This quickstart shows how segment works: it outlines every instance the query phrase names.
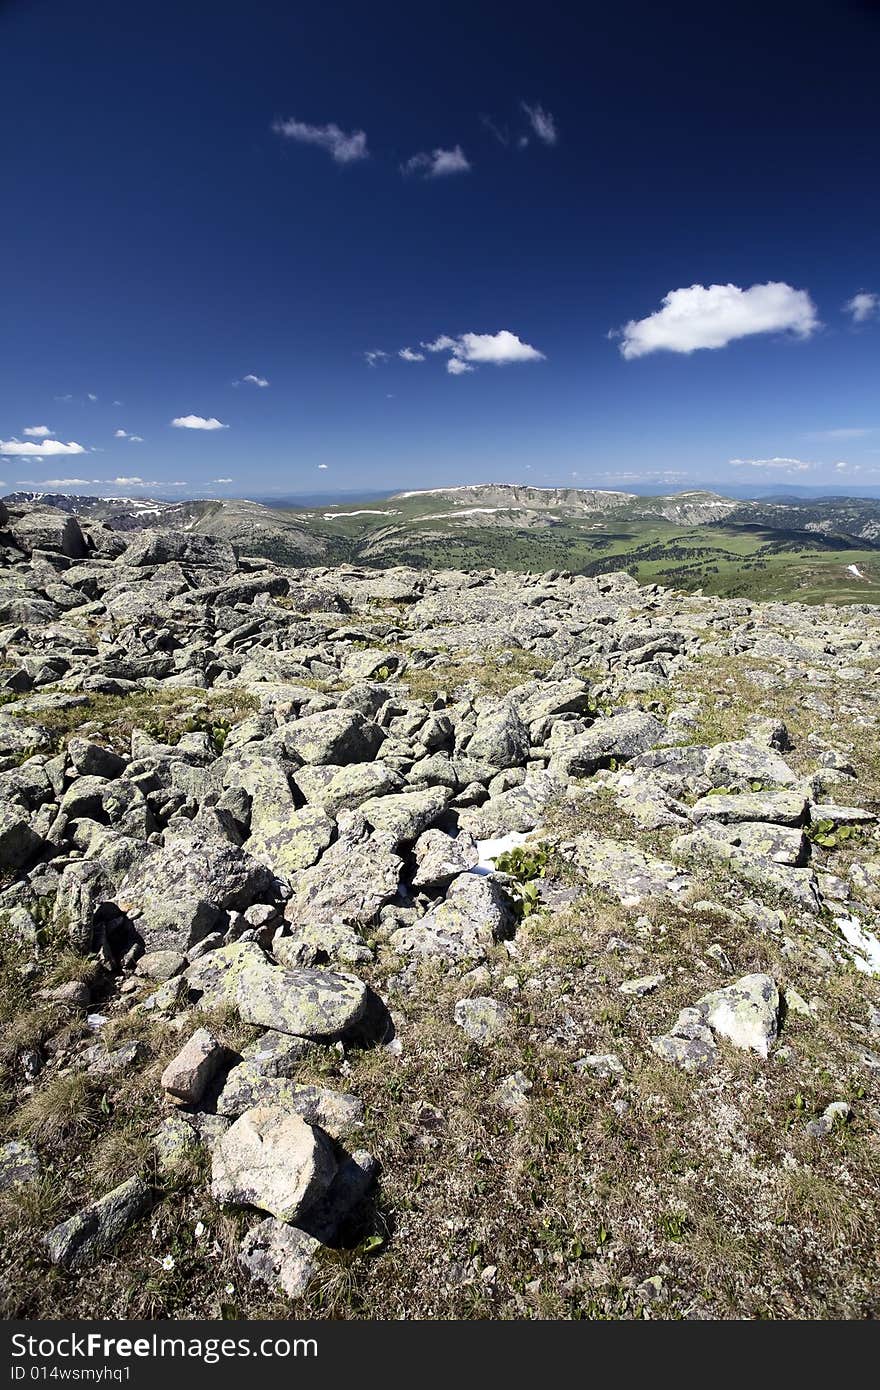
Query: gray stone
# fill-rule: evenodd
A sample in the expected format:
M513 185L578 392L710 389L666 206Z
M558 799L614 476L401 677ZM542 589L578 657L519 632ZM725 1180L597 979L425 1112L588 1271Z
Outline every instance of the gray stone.
M44 1243L52 1263L71 1269L79 1269L112 1248L133 1223L148 1209L152 1197L151 1190L141 1177L134 1176L53 1229L45 1238Z
M239 1014L244 1022L308 1038L335 1037L358 1023L366 1008L368 995L365 984L354 975L325 970L303 969L287 970L264 963L245 966L238 980L237 999Z
M251 1206L275 1216L280 1221L292 1224L325 1195L336 1172L337 1164L329 1140L297 1115L278 1107L256 1107L247 1111L227 1130L213 1151L211 1194L219 1203Z

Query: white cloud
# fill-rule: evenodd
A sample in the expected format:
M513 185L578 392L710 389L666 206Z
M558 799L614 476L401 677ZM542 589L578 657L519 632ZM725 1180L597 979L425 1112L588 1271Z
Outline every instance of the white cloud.
M130 434L125 430L119 427L114 433L114 437L118 439L127 439L131 442L143 442L143 437L134 434Z
M223 477L210 480L214 484L230 484L234 482L234 479L230 477Z
M476 366L489 364L499 366L544 360L544 354L506 329L493 334L464 333L455 338L442 334L432 341L423 342L421 346L431 353L447 352L451 354L445 368L450 374L457 375L474 370Z
M73 395L68 393L63 395L58 395L54 397L55 401L67 403L73 400Z
M267 388L270 384L268 379L259 376L252 373L249 373L242 378L241 382L237 381L233 383L234 385L245 384L250 384L260 388Z
M471 171L472 167L459 144L452 149L436 148L431 153L421 152L413 156L401 166L401 172L406 175L422 173L425 178L438 178Z
M558 137L555 120L551 113L546 111L538 104L531 106L522 101L522 107L527 115L533 131L542 142L548 145L555 145Z
M511 363L544 360L544 354L528 344L521 341L518 336L506 330L502 330L495 334L484 334L466 333L460 336L453 350L456 356L470 362L503 365Z
M424 353L420 353L413 350L408 347L404 347L398 351L398 356L405 361L410 362L420 362L425 360Z
M324 463L320 463L322 464L317 465L318 469L321 470L327 470L329 466Z
M779 469L789 472L793 472L813 470L820 466L814 462L809 462L787 457L775 457L766 459L730 459L730 464L736 467L745 466L768 469Z
M367 158L369 154L367 147L367 138L365 132L360 130L347 134L333 122L323 126L315 126L292 119L275 121L272 128L275 132L287 138L301 143L314 145L326 150L337 163L345 164Z
M88 486L90 480L75 478L68 478L66 479L48 479L42 480L42 486L47 487L80 486Z
M195 415L189 415L181 417L175 417L171 422L172 427L196 430L210 431L230 428L225 424L213 417L207 418Z
M144 480L139 477L116 477L107 481L113 485L128 486L144 486Z
M24 442L14 439L7 441L0 441L0 454L22 457L27 456L40 456L45 457L57 455L71 455L82 454L86 452L84 446L75 442L64 443L58 440L46 439L39 443Z
M767 282L744 290L732 284L703 286L698 284L672 291L665 296L662 308L644 319L629 321L620 332L623 338L621 352L625 359L632 359L660 350L689 354L697 349L720 349L735 340L760 333L788 331L801 338L808 338L819 326L814 305L807 291L797 290L783 282Z
M378 365L389 358L389 353L383 350L368 350L364 352L364 357L367 363L370 367L374 367Z
M441 335L431 342L424 342L420 345L432 353L455 349L457 345L456 340L446 335Z
M90 402L97 402L98 398L96 394L89 392L87 397Z
M814 439L848 439L865 437L873 432L871 428L859 427L845 427L843 428L835 428L823 431L812 432L808 437Z
M24 435L33 438L48 438L56 432L44 425L35 425L37 426L25 427L23 431Z
M133 443L138 442L144 442L142 437L135 434L128 435L129 441Z
M855 323L862 323L880 315L880 295L872 292L860 291L843 305L844 311L850 313Z

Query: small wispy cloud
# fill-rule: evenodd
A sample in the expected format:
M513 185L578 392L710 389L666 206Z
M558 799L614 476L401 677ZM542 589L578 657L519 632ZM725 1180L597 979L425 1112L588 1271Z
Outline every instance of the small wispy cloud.
M62 455L74 455L83 454L87 452L84 446L76 442L64 443L58 440L46 439L39 443L13 439L6 441L0 441L0 454L18 457L34 456L43 457Z
M528 118L531 127L536 137L545 144L551 146L557 144L558 134L554 116L539 104L532 106L523 101L521 105Z
M471 171L472 166L459 144L451 149L437 148L429 153L421 152L414 155L401 166L401 172L405 175L421 174L425 178L442 178Z
M446 364L446 369L449 374L459 375L475 371L475 368L467 362L457 357L450 357Z
M24 427L23 434L28 437L41 439L50 437L54 435L55 431L44 425L37 425L29 427Z
M366 350L363 355L369 367L375 367L389 358L389 352L382 350Z
M211 480L211 484L218 485L230 484L234 482L234 479L230 477L222 477Z
M850 314L854 323L859 324L866 322L873 318L880 316L880 294L867 291L860 291L845 303L843 307L844 311Z
M237 380L232 383L235 387L244 384L248 384L253 385L259 388L266 388L270 385L269 380L265 378L252 373L248 373L241 380Z
M508 147L510 143L510 134L508 128L497 124L493 118L483 113L480 117L481 123L504 148Z
M119 428L114 431L114 437L118 439L126 439L133 443L136 442L143 442L143 437L134 434L130 434L122 428Z
M751 467L765 469L776 469L788 472L810 471L822 466L815 462L803 461L795 458L776 457L761 459L729 459L731 466L738 467Z
M89 392L87 395L87 399L91 402L97 402L98 396L94 393Z
M872 428L860 427L842 427L819 431L811 432L805 437L817 440L853 439L865 437L873 432Z
M144 480L139 477L136 476L132 477L116 477L105 481L109 484L123 486L144 486Z
M210 431L225 429L230 427L214 417L207 418L196 415L188 415L172 419L171 425L176 428L195 430Z
M63 478L61 479L49 479L41 480L41 486L46 487L90 486L92 480L88 480L79 478Z
M398 351L398 356L405 361L410 362L420 362L425 360L425 354L415 351L407 346Z
M327 470L329 466L325 463L317 464L318 470Z
M55 401L65 403L70 403L73 399L73 395L70 393L60 395L56 395L54 398Z
M299 143L314 145L328 152L335 162L343 165L368 158L367 137L363 129L347 133L334 123L318 126L291 119L274 121L272 128L279 135Z

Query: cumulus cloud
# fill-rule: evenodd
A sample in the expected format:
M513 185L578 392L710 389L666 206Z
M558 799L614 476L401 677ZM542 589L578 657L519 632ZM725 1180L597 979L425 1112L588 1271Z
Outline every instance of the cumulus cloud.
M544 354L508 330L501 330L494 334L465 333L454 338L447 335L439 335L436 339L420 344L429 353L447 352L451 354L446 366L448 373L455 375L474 370L475 366L490 364L498 366L544 360Z
M249 373L242 378L241 381L236 381L232 384L236 386L243 384L250 384L260 388L265 388L269 386L269 380L252 373Z
M18 457L33 456L45 457L59 455L74 455L86 453L86 449L81 444L74 442L64 443L58 440L46 439L39 443L34 443L13 439L8 441L0 441L0 454Z
M778 457L763 459L730 459L730 465L737 467L745 466L766 469L779 469L789 472L807 471L815 469L821 465L814 462L803 461L795 458Z
M33 438L47 438L54 435L55 431L44 425L35 425L37 426L25 427L23 431L24 435Z
M114 437L118 439L127 439L131 442L143 442L143 437L134 434L130 434L122 428L118 428L114 433Z
M844 311L851 315L854 323L862 323L880 315L880 294L866 291L860 291L844 304Z
M539 104L532 106L522 101L522 107L528 118L534 134L544 143L551 146L557 143L558 135L554 117Z
M327 151L335 162L343 165L367 158L369 154L366 133L361 129L348 134L333 122L322 126L312 125L292 119L274 121L273 130L284 137L300 143L314 145Z
M175 417L171 422L172 427L195 430L211 431L229 428L229 426L212 417L207 418L196 415L188 415L180 417Z
M423 152L414 155L401 166L401 172L406 175L421 173L424 178L439 178L470 171L472 166L459 144L452 149L437 148L429 153Z
M47 487L80 486L89 486L90 480L78 478L68 478L66 479L48 479L42 480L42 486Z
M672 291L665 296L662 308L642 320L631 320L620 330L622 355L629 360L660 350L688 354L696 350L721 348L740 338L770 332L791 332L795 337L808 338L819 326L815 307L807 291L795 289L783 282L767 282L744 290L733 284L704 286L698 284Z
M144 479L136 477L116 477L105 481L114 485L127 486L144 486Z
M407 346L399 350L398 355L403 360L409 362L420 362L425 360L424 353L417 352Z
M322 463L317 466L319 470L327 470L329 466L325 463Z

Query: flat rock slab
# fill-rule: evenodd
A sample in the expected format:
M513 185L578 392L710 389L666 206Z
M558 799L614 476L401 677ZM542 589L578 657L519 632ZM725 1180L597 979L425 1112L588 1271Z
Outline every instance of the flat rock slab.
M690 808L690 816L696 824L706 820L713 820L725 824L735 824L743 822L763 822L786 826L801 826L806 819L807 801L804 796L793 792L778 791L764 793L716 794L703 797Z
M275 1106L253 1108L247 1111L227 1130L213 1150L211 1194L220 1203L255 1207L287 1223L293 1223L325 1195L336 1173L337 1163L329 1139L296 1114Z
M36 1180L40 1174L40 1168L38 1156L32 1146L26 1142L13 1140L0 1145L0 1192L23 1186Z
M247 967L238 978L236 998L240 1017L245 1022L306 1038L322 1038L338 1036L359 1021L366 1009L368 994L367 986L357 976L321 969L286 969L266 963Z

